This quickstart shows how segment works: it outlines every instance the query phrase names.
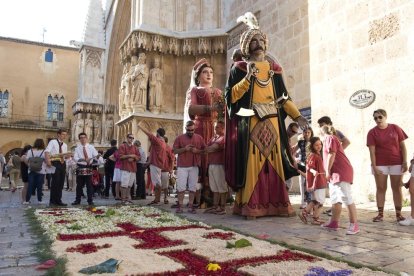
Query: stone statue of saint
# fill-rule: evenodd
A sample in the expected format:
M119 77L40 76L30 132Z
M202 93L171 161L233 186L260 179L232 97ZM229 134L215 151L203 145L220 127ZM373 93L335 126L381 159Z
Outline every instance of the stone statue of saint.
M150 70L150 78L149 76L150 84L150 88L149 92L150 98L150 110L155 113L159 113L161 109L162 99L162 83L164 78L162 70L160 68L160 62L158 58L157 57L154 61L154 66L155 67Z
M84 126L84 131L86 134L89 140L89 141L93 141L93 120L91 118L91 114L87 114L87 118L85 119Z
M102 124L99 116L96 116L94 122L94 137L93 142L96 143L100 144L101 143L102 133Z
M146 64L146 57L145 53L140 53L138 57L138 63L134 67L133 72L131 76L132 88L132 101L134 105L144 106L144 110L146 109L147 95L147 86L149 75L149 71Z
M123 110L126 108L126 103L129 102L130 92L129 94L130 84L130 78L129 73L130 65L131 64L127 63L124 65L123 74L121 80L120 90L119 97L119 108L118 106L119 111L119 115L121 115Z
M82 117L82 113L78 113L77 116L77 118L74 123L73 130L73 134L72 141L75 142L79 141L78 136L78 135L84 131L84 120Z
M114 123L112 117L109 117L105 122L105 141L109 143L113 138L113 133Z

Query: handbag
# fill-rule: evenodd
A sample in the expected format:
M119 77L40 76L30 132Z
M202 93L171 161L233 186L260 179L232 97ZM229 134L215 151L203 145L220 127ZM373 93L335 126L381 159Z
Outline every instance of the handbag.
M258 116L260 120L265 120L265 119L278 116L278 111L277 106L273 103L252 103L252 107L256 115Z

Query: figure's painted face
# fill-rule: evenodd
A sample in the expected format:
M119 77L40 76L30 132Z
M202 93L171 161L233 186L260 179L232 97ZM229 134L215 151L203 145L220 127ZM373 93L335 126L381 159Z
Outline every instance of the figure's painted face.
M259 51L264 52L265 50L265 41L264 37L259 34L255 34L257 35L254 35L249 44L249 53L251 54L261 52Z
M199 85L204 87L205 86L211 87L212 86L213 78L213 69L210 67L204 67L200 73L197 79L199 83Z

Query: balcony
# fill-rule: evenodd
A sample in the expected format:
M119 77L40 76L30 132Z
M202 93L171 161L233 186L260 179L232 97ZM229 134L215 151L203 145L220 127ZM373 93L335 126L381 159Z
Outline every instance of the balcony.
M9 117L0 117L0 128L13 128L22 129L45 130L57 130L60 128L64 128L69 129L70 124L70 120L56 121L52 120L48 120L43 116L36 116L16 114L13 114Z

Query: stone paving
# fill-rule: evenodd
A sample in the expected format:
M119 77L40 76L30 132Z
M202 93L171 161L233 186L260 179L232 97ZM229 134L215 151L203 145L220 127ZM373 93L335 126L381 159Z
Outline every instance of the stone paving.
M252 235L269 235L270 239L301 247L318 251L346 260L358 263L382 268L394 272L404 272L414 276L414 227L404 227L396 224L392 207L386 206L384 222L378 223L371 222L371 218L375 216L375 203L357 205L361 232L356 236L346 236L347 216L345 209L342 215L341 228L338 232L331 232L316 226L304 225L298 217L283 218L279 217L267 217L254 220L247 220L242 217L231 215L231 207L228 205L228 215L203 214L203 210L198 210L197 214L184 213L183 216L213 225L227 227ZM20 189L14 193L7 191L0 191L0 276L11 275L42 275L42 272L37 271L33 268L39 262L33 255L35 239L30 232L28 224L24 214L26 208L46 207L43 205L38 205L33 197L31 207L23 206L20 201ZM95 198L94 202L97 206L102 205L112 205L117 202L112 199ZM74 199L76 193L63 191L63 201L70 204ZM146 200L136 200L136 204L146 205L154 198L148 196ZM174 212L169 206L176 200L170 197L170 204L158 206L163 209ZM295 208L298 209L298 196L290 196ZM44 203L49 201L49 191L45 191ZM407 215L409 209L403 208L403 214ZM327 216L323 215L323 219L328 220ZM82 204L87 204L84 198Z

